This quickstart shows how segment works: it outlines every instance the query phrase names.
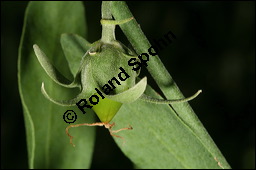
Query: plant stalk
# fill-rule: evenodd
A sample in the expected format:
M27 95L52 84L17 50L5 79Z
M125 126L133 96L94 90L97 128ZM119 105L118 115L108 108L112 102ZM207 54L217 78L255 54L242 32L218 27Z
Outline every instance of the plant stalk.
M116 40L115 35L115 24L104 24L104 22L101 22L102 26L102 34L101 41L105 43L110 43L112 41ZM102 1L102 20L112 20L111 8L110 7L111 4L106 1Z

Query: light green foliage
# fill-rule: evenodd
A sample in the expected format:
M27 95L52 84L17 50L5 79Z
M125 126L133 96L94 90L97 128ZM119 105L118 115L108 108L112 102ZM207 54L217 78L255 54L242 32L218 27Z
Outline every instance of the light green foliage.
M202 144L207 150L211 153L212 157L208 158L207 157L208 161L216 161L220 165L219 168L231 168L221 153L196 115L193 110L187 102L176 104L172 104L171 110L173 110L173 114L178 114L177 120L182 121L184 125L183 128L189 129ZM172 99L183 98L183 95L162 62L158 56L155 56L150 58L147 69L162 91L167 99ZM124 24L120 26L123 32L137 53L142 53L148 50L149 47L151 46L136 20L132 20L129 24ZM121 1L113 1L110 6L112 14L115 19L120 20L127 18L134 17L125 2ZM130 154L129 158L138 156L140 152L136 150L122 150L126 153ZM159 108L163 106L157 106L159 109L159 113L154 113L154 117L151 117L150 120L154 120L158 122L157 119L160 119L161 109ZM143 125L147 124L145 127L146 129L154 126L154 123L147 123L147 121L143 121ZM191 142L190 145L183 144L183 149L189 149L194 146ZM183 155L183 159L191 159L191 157L187 155ZM145 113L147 116L148 110L143 110L139 113L141 114ZM156 149L155 154L160 154L159 150L162 149L154 147ZM176 136L182 136L184 135L177 130ZM137 118L133 118L134 121L139 121L136 123L141 123L141 120ZM161 114L162 121L168 121L171 119L165 118L164 120ZM193 157L197 157L200 153L200 149L198 147L198 153ZM175 161L169 161L171 168ZM168 145L172 148L176 148L169 142ZM172 133L165 127L165 131L168 133ZM159 133L156 127L155 130L155 134ZM120 110L120 116L125 114L122 114L123 110ZM115 121L120 121L116 117ZM193 165L191 163L190 167L191 169ZM140 135L139 131L137 135L138 136ZM162 129L160 133L163 133ZM157 138L160 138L159 134ZM162 134L161 137L165 137ZM119 145L122 145L121 141ZM146 160L141 157L141 159ZM151 159L146 159L149 161ZM209 166L208 168L213 168Z
M65 24L58 31L45 34L43 39L39 33L43 24L35 21L34 17L29 12L38 8L42 4L32 3L28 7L23 36L21 43L19 69L20 90L23 102L26 124L31 168L34 164L33 155L38 154L35 150L35 142L40 143L35 134L41 136L41 130L45 122L55 120L61 122L58 127L64 128L64 122L54 115L63 113L72 107L60 107L54 104L64 106L73 106L82 99L86 99L101 121L105 123L115 122L117 130L129 124L134 128L128 133L123 133L126 143L119 139L114 139L126 156L130 158L137 167L142 168L229 168L228 164L215 145L187 103L198 95L201 91L188 98L184 98L169 75L158 57L150 57L148 64L148 69L168 99L171 96L170 91L174 91L174 100L166 100L159 96L147 83L147 78L138 79L139 70L135 72L127 62L132 58L138 59L138 54L146 52L150 45L124 2L102 2L102 38L91 44L84 39L84 32L79 30L85 26L74 26L71 21L62 21L55 19L56 23ZM76 146L80 147L88 161L92 153L93 130L80 134L76 133ZM46 110L41 108L41 113L37 113L33 105L34 100L30 100L35 95L29 92L31 88L47 109L48 119L41 119L40 123L35 117ZM115 25L119 25L134 47L136 54L115 39ZM48 135L53 131L58 135L64 131L53 124L44 134ZM69 9L73 13L69 15L77 14L77 19L83 15L77 11L82 5ZM89 101L94 94L101 100L95 105ZM34 85L27 86L25 82L32 77ZM44 5L58 9L57 5L40 2ZM50 167L49 162L43 166L36 162L37 167ZM61 142L61 146L73 148L65 142ZM63 165L65 167L88 167L88 165L71 166ZM67 62L65 62L60 49L60 43ZM42 83L41 90L46 99L38 91L40 83ZM98 125L112 128L111 124L98 124ZM33 43L39 44L34 46L35 57L31 49ZM72 34L60 34L67 32L76 33L80 35ZM51 143L47 141L47 148L52 147ZM80 142L84 139L89 140L84 144ZM105 98L98 94L96 87ZM33 62L29 65L25 65L27 61ZM36 122L40 128L34 128ZM55 14L53 10L50 18ZM70 25L71 29L64 29ZM165 84L172 84L168 88ZM47 149L47 156L51 152ZM170 108L170 103L175 103ZM92 148L87 148L86 143ZM31 25L30 19L34 19ZM63 156L68 155L64 151ZM46 159L42 155L40 159ZM111 19L113 15L116 20ZM44 40L50 38L49 42ZM38 67L40 62L42 68ZM155 63L159 68L154 67ZM121 76L125 81L120 80ZM37 14L41 12L33 11ZM66 160L61 157L61 161Z
M68 68L68 63L63 54L60 44L60 37L62 33L77 33L86 37L86 28L84 10L82 2L48 2L30 2L26 11L22 36L20 44L18 66L18 75L19 89L23 107L25 121L27 141L29 168L83 168L89 168L92 157L95 135L95 127L77 129L71 133L81 137L76 139L77 148L71 148L65 132L65 128L68 124L63 121L63 113L67 110L73 110L79 114L77 107L61 107L47 100L42 94L40 90L43 81L50 94L63 98L71 98L77 90L66 91L50 79L40 65L32 48L34 43L38 43L44 49L45 53L49 54L49 60L54 63L57 68L65 75L69 78L73 77ZM87 114L82 116L78 115L77 123L87 122L91 123L95 121L93 112L88 109ZM82 47L73 43L76 48L72 48L72 54L80 59L88 49L85 45Z

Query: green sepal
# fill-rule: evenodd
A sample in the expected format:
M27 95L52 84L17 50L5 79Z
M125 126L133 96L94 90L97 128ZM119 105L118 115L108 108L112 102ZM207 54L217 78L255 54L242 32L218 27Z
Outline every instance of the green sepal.
M75 98L67 100L58 100L54 99L51 97L49 95L46 91L44 87L44 83L42 83L41 90L42 94L49 100L54 103L61 106L75 106L77 102L78 103L81 99L85 99L89 100L88 99L92 94L93 93L88 93L88 90L86 93L84 90L79 93Z
M50 61L43 51L40 49L38 45L34 44L33 46L35 54L36 54L38 60L43 68L46 72L50 78L58 84L64 87L70 88L79 87L79 84L77 82L73 81L73 82L69 80L64 76L56 69L54 65L52 65Z
M141 97L141 96L144 92L146 88L147 82L147 77L145 77L142 79L136 84L132 87L125 91L117 94L115 95L110 95L102 94L107 97L106 98L122 103L129 103L133 102L139 98Z
M144 94L140 97L140 101L141 100L151 103L160 104L171 104L178 103L187 102L194 99L195 98L202 92L202 90L198 90L195 94L189 97L182 99L169 100L161 99L152 98L152 97Z

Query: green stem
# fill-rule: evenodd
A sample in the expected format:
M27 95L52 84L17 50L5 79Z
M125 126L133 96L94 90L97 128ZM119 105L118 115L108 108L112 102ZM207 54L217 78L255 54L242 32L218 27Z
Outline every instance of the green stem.
M109 43L114 40L116 40L115 35L115 24L104 24L104 22L101 22L102 26L102 34L101 41L105 43ZM108 20L112 20L112 16L111 12L110 3L109 3L106 1L102 1L102 21Z
M219 150L198 118L190 106L186 101L185 103L173 104L172 107L179 116L184 123L193 131L202 143L215 158L217 158L224 168L231 168ZM158 56L150 56L150 60L148 63L147 69L154 79L164 94L166 98L170 99L185 98L181 92L169 73L163 64ZM134 48L137 54L146 53L151 46L149 42L139 26L135 19L127 24L120 25L122 30ZM112 14L116 20L122 20L133 17L132 13L130 11L125 2L121 1L108 2L111 3L111 8Z

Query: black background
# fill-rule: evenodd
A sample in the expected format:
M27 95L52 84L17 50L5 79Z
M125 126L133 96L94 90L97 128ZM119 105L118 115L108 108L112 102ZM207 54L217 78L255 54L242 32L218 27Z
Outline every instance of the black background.
M229 163L232 168L255 168L255 42L255 2L184 2L137 2L126 2L134 16L149 40L161 38L166 33L171 30L178 38L171 45L161 51L159 56L185 96L189 96L199 89L204 90L201 95L190 103L207 130ZM1 168L28 168L24 121L17 83L17 67L18 49L27 2L1 2ZM92 168L133 168L132 163L123 155L105 128L98 128L95 150L93 157ZM88 41L93 42L101 38L100 13L101 2L85 2L88 27ZM128 41L118 27L117 32L117 39L128 45ZM149 83L158 91L157 87L151 79ZM141 74L149 75L145 68Z

